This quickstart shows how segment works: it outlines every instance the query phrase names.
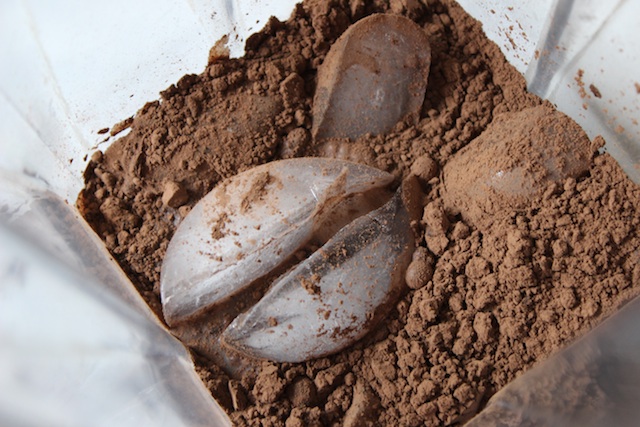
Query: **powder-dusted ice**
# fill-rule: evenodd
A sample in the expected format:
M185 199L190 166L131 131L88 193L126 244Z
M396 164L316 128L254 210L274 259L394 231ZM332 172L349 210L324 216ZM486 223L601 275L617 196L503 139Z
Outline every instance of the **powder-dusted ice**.
M552 183L561 183L568 178L577 178L588 171L593 153L590 141L585 132L569 117L545 104L518 112L499 115L483 133L456 154L443 168L444 188L443 199L448 209L457 212L480 228L485 230L500 214L530 207L533 197L538 196Z
M424 100L431 59L431 50L426 33L410 19L396 15L377 14L360 20L349 28L331 48L318 72L318 83L313 105L313 135L317 139L337 137L355 139L364 134L380 134L388 131L399 121L409 115L417 119Z
M410 224L411 218L399 190L394 197L382 207L355 220L340 231L309 258L277 281L266 295L246 313L241 315L227 328L222 337L224 342L251 356L284 362L298 362L327 355L342 349L361 338L389 313L404 287L404 274L414 248L414 237Z
M373 208L370 204L364 202L361 212L349 203L358 194L385 187L394 179L391 175L377 169L344 161L314 158L286 160L270 163L251 169L220 184L197 204L180 225L168 247L161 274L161 295L165 320L171 325L178 323L213 305L224 301L274 269L307 243L314 235L337 231L340 227Z

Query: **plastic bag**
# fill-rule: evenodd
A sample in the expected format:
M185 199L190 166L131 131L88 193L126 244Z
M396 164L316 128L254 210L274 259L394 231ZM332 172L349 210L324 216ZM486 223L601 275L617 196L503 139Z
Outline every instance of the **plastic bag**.
M640 299L636 300L577 342L526 373L509 384L490 399L486 408L468 424L469 427L512 426L575 426L588 427L605 426L628 427L637 426L640 419L640 348L640 335L636 326L640 323Z
M7 0L0 5L0 238L0 388L12 393L0 393L0 423L4 425L225 425L229 421L198 378L185 349L159 324L104 248L71 205L82 187L82 173L91 152L107 147L98 131L134 114L146 102L158 98L158 93L187 73L199 73L204 68L210 47L224 34L229 34L232 55L241 55L244 38L261 27L272 13L286 20L296 1L124 1L76 3L71 1ZM634 180L640 181L640 132L636 119L640 104L638 39L635 35L640 6L637 2L623 1L612 2L548 0L515 6L509 2L460 0L461 5L481 21L488 36L498 43L509 60L526 76L531 90L551 100L585 127L591 137L603 134L609 150ZM478 420L489 414L497 424L513 418L534 425L581 425L586 421L623 425L637 415L633 405L637 396L638 344L632 328L638 308L636 303L611 321L614 326L600 328L569 349L526 374L498 394ZM530 385L556 381L559 374L566 384L582 377L590 366L602 366L599 386L606 394L591 407L584 405L559 408L556 398L567 393L563 387L522 394Z

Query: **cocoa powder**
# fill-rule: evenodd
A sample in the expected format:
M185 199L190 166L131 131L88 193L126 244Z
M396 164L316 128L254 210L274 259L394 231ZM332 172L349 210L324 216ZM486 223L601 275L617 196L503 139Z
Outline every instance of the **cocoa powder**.
M411 173L418 177L425 195L420 244L408 273L409 288L385 323L369 336L339 354L299 364L260 363L257 373L234 379L194 351L195 367L216 400L228 411L235 425L313 426L318 425L363 426L367 425L432 426L460 424L475 414L492 394L530 367L591 328L640 291L639 188L631 182L608 154L595 154L586 174L547 185L522 204L504 209L487 228L481 228L442 202L441 170L457 152L479 136L496 117L543 104L540 99L526 91L524 79L485 36L480 25L451 0L401 0L365 2L361 0L309 0L297 6L288 22L270 21L264 30L248 39L246 56L228 60L214 47L206 70L200 75L188 75L162 93L162 100L145 104L128 124L132 131L93 157L85 173L86 186L77 199L78 207L153 310L162 319L158 286L162 259L177 224L190 208L222 179L273 159L313 155L336 155L387 170L401 179ZM332 43L355 21L374 12L403 14L423 27L432 45L432 61L426 97L418 124L401 122L385 136L364 136L347 144L339 139L317 148L311 141L311 112L317 70Z

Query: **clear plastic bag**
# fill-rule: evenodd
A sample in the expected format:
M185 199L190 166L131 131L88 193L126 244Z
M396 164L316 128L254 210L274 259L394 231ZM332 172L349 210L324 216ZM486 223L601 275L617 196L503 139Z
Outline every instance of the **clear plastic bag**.
M158 93L187 73L202 72L211 46L224 34L229 34L232 55L241 55L243 40L263 25L272 13L286 20L296 1L124 1L76 3L71 1L7 0L0 5L0 240L0 388L11 393L0 393L0 423L4 425L172 425L226 425L229 421L198 378L187 352L158 322L72 205L80 189L87 158L96 148L105 149L104 137L98 131L134 114L145 102L158 98ZM462 0L461 5L483 22L486 33L500 45L508 59L527 77L531 90L549 99L584 126L591 137L601 134L607 139L607 147L636 182L640 182L640 130L636 120L640 105L638 77L640 70L640 47L636 33L639 2L621 1L612 2L548 0L513 6L511 2ZM579 343L530 371L494 397L475 425L484 425L488 413L495 425L508 425L508 419L532 425L615 425L636 418L637 381L639 369L637 334L632 333L639 308L635 302L604 326L583 338ZM598 384L602 392L592 405L558 406L566 388L541 389L540 385L564 379L563 384L577 383L592 366L600 367Z
M0 425L106 426L190 426L227 425L228 419L198 378L186 349L163 328L94 235L71 208L53 193L29 191L12 195L30 199L27 206L0 221L0 363L0 384L5 392L0 394Z
M492 397L484 410L469 423L468 427L491 426L574 426L588 427L605 426L628 427L637 426L640 419L640 363L640 335L636 327L640 322L640 300L636 299L622 310L595 329L582 339L516 379Z
M231 423L197 375L188 352L159 322L72 204L83 185L82 174L89 156L96 148L105 149L104 136L97 131L134 114L147 101L157 98L159 92L188 72L200 72L205 67L210 47L225 33L231 33L232 51L237 54L245 37L259 28L274 11L284 20L292 10L293 2L265 2L256 7L247 3L190 1L92 2L80 4L66 0L59 2L9 0L0 4L0 142L0 384L0 425L89 426L107 425L136 426L223 426Z

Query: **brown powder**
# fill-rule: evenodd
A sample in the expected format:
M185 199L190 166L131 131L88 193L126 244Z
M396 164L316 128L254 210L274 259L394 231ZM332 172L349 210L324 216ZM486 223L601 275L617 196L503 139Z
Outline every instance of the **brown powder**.
M246 213L251 207L255 203L261 200L263 200L267 192L267 186L274 184L274 179L267 171L258 175L247 193L244 195L240 204L240 213Z
M227 409L236 425L312 426L323 425L364 426L368 425L433 426L458 424L475 414L489 397L513 378L593 326L640 290L639 190L608 155L596 155L586 174L547 186L521 205L507 209L482 231L440 202L442 185L438 172L454 154L482 133L497 115L540 105L542 100L526 92L524 79L505 60L497 47L485 38L480 25L451 0L333 1L310 0L298 6L287 23L272 19L264 30L248 39L246 57L229 61L214 47L206 70L201 75L188 75L162 93L162 100L146 104L131 121L131 132L114 143L104 154L94 155L85 173L86 185L76 204L160 319L159 276L162 259L178 219L221 180L253 166L279 158L312 155L317 151L310 142L311 110L317 70L332 43L353 22L373 12L401 13L422 25L432 45L432 62L426 97L418 124L400 123L385 136L365 136L345 147L339 140L334 153L393 172L399 178L411 172L417 176L426 194L419 246L408 291L382 326L356 345L338 354L300 364L261 363L256 374L230 380L216 365L194 353L197 371L215 398Z
M302 286L309 294L316 295L320 294L321 290L319 283L320 279L317 275L313 275L310 279L300 278L300 282Z
M597 98L602 98L602 95L600 91L594 84L590 84L589 87L590 90L593 95Z
M582 99L589 98L589 96L585 88L585 84L583 79L584 75L584 69L580 69L576 72L576 77L575 75L574 79L578 86L579 90L579 94Z

